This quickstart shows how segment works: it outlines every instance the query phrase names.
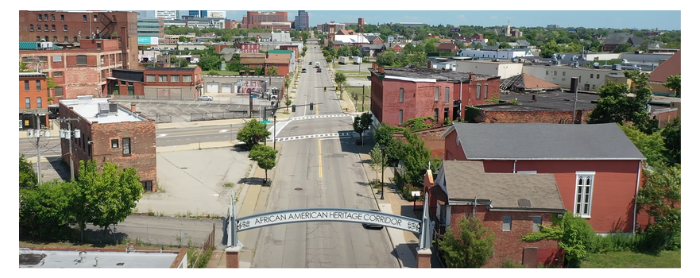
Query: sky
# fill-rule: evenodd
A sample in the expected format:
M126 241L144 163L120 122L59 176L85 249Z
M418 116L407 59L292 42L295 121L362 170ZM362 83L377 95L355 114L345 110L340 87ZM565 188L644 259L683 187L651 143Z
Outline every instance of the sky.
M370 10L306 10L309 14L310 25L314 26L332 21L341 22L357 22L358 17L364 18L366 23L371 24L396 22L418 22L433 25L443 24L462 25L498 26L509 24L516 27L533 27L540 26L544 27L550 24L556 24L562 27L609 28L621 29L626 28L672 30L681 30L681 10L669 11L574 11L560 10L520 11L458 10L440 11ZM241 20L247 10L225 10L228 19ZM298 14L298 10L274 10L278 11L288 11L290 21ZM149 17L155 15L153 10L147 11ZM181 15L187 15L188 10L181 10ZM251 11L267 11L258 9L251 9Z

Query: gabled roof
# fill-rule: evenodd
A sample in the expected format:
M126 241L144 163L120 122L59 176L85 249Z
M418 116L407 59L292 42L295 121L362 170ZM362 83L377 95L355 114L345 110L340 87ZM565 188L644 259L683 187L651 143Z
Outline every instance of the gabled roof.
M632 34L626 33L612 33L614 34L609 34L607 38L605 39L604 44L608 44L615 45L622 44L626 42L631 39L633 45L638 45L642 43L643 43L643 39L636 36Z
M240 64L246 64L244 65L253 64L264 64L266 59L265 57L241 57L240 62Z
M502 79L500 83L500 88L503 90L517 91L546 90L557 89L561 86L534 77L524 73L519 75L515 75L505 79Z
M451 42L447 43L440 43L437 47L438 50L453 50L457 48L458 48L457 45Z
M361 48L363 48L375 50L379 50L385 47L385 45L383 44L368 44L366 45L362 45Z
M657 68L652 71L649 77L649 82L659 82L663 83L667 82L667 78L670 76L676 75L681 73L681 50L679 50L664 62L660 64Z
M366 35L368 36L365 36L368 41L371 42L372 42L378 38L380 37L378 36L370 35Z
M563 204L554 174L528 174L506 173L485 173L482 161L443 161L442 167L448 202L461 201L472 201L477 200L477 204L482 203L490 203L490 209L510 209L521 210L562 212L566 210Z
M559 124L537 123L496 123L486 124L464 123L454 123L452 127L440 135L445 136L452 132L457 132L458 139L466 157L471 160L613 160L646 160L642 154L615 123L597 124Z
M530 43L526 40L517 40L516 43L520 46L530 46Z

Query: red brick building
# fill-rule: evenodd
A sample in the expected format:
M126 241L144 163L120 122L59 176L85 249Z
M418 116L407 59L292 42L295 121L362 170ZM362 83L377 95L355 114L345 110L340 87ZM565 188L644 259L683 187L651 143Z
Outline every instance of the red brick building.
M203 81L201 67L189 68L154 68L150 67L144 70L115 70L113 77L108 78L109 95L118 95L122 96L127 95L142 96L146 99L194 100L199 96L203 95Z
M281 75L287 77L289 76L290 70L290 64L291 54L275 54L269 53L265 59L266 76L270 74L266 70L273 66L277 68L277 75Z
M636 223L635 200L642 174L642 162L646 159L615 123L588 125L572 125L536 123L500 124L484 124L456 123L441 135L445 140L445 161L455 160L482 161L485 173L553 173L566 210L589 220L594 232L607 233L619 231L626 233L632 233Z
M465 105L471 106L483 104L494 95L498 96L500 77L424 68L409 67L403 68L384 68L375 65L370 69L371 77L371 111L377 120L392 126L398 126L411 118L432 116L440 123L444 122L446 117L452 120L463 118Z
M49 128L48 113L48 106L50 103L48 99L48 92L46 79L47 75L45 73L35 72L19 72L19 93L18 97L19 101L19 129L21 130L41 128ZM36 120L37 122L36 114L45 114L39 120L39 126L37 126Z
M288 12L276 11L267 12L247 11L246 16L243 17L242 24L242 29L250 29L254 27L265 28L261 23L266 22L289 22Z
M235 42L233 46L233 48L241 50L242 53L260 53L260 44L256 43L245 43Z
M53 79L58 86L51 91L49 96L56 100L63 99L73 99L80 95L104 96L107 92L106 81L111 75L113 69L128 69L126 58L129 54L125 52L117 39L107 40L80 40L81 48L52 50L19 50L19 61L27 64L28 69L33 70L39 69ZM132 65L139 66L135 58Z
M280 50L288 50L293 51L293 52L295 55L295 61L299 61L299 53L303 50L299 48L298 45L280 45Z
M118 47L124 54L122 67L126 69L138 69L138 57L137 12L123 11L77 11L41 10L35 11L19 10L19 42L45 41L74 46L79 46L84 49L95 49L94 44L87 46L82 45L82 40L99 39L113 39L118 40Z
M566 213L554 175L546 174L486 173L482 161L444 161L433 183L430 170L426 174L424 189L429 195L428 203L431 219L436 222L437 238L442 238L448 227L452 227L454 233L458 234L459 228L457 224L462 217L477 217L495 236L494 253L485 267L499 267L506 261L521 263L526 267L536 267L540 263L547 265L563 263L557 242L553 240L544 240L536 242L527 242L521 241L522 236L540 230L539 225L551 226L553 218Z
M100 167L105 162L118 163L121 168L132 167L136 169L142 184L146 192L157 192L155 122L148 118L135 114L135 107L127 108L122 107L115 103L111 103L105 98L92 98L92 96L82 96L77 99L59 101L59 112L61 117L76 118L81 120L71 122L71 130L79 129L81 133L80 138L74 138L72 144L72 151L75 175L78 179L79 161L95 159ZM66 163L70 163L68 141L64 139L61 143L61 152ZM67 123L61 123L61 129L67 129Z

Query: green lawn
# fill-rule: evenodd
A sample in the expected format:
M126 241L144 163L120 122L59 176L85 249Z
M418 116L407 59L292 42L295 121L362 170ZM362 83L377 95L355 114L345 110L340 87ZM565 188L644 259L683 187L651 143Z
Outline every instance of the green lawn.
M358 112L363 110L362 109L362 94L363 90L362 87L345 87L346 91L348 92L348 96L352 98L353 91L354 93L355 91L358 95L358 99L356 105ZM364 110L365 112L369 111L370 107L371 99L370 101L371 91L371 87L367 85L364 89L365 96L364 105ZM354 99L353 102L355 102Z
M614 252L603 254L591 254L582 265L582 268L681 268L681 250L678 251L662 251L659 256L645 254L632 252Z

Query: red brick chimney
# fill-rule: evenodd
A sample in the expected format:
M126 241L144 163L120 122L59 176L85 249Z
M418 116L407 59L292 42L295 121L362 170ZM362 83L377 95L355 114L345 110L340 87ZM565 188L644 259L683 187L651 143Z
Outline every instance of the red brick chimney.
M131 103L131 112L134 113L136 112L136 105L135 103Z

